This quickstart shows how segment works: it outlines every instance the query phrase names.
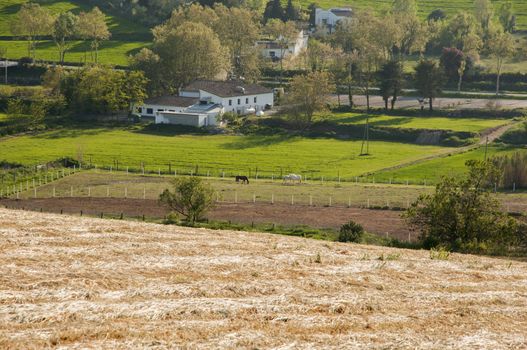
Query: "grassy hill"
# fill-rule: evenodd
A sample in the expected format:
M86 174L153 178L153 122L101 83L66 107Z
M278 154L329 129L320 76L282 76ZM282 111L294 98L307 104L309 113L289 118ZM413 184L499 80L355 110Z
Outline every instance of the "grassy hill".
M150 224L83 218L0 209L0 259L2 287L0 291L0 348L12 349L58 347L65 348L166 348L170 347L213 348L309 348L314 349L373 348L437 349L442 348L499 349L522 348L525 344L525 326L527 283L527 262L454 254L442 258L429 252L319 241L271 234L219 231Z
M426 18L434 9L443 9L448 15L452 15L461 10L469 11L473 11L474 0L417 0L419 13L421 17ZM316 1L308 0L299 0L303 8L307 8L309 4L315 2L321 7L325 8L336 7L371 8L379 11L390 8L394 0L320 0ZM512 0L517 18L517 25L519 30L527 30L527 1L521 0ZM492 0L496 11L504 0Z
M149 45L150 30L142 25L124 18L118 17L111 14L107 14L107 23L112 34L112 40L102 43L100 53L100 61L104 63L119 65L127 65L128 61L128 56L143 47ZM0 46L4 47L8 49L8 57L17 59L16 58L27 56L27 43L11 36L10 23L25 1L21 0L0 0L0 36L4 38L0 42ZM35 1L42 6L48 8L51 12L55 14L66 11L71 11L78 13L81 11L88 11L92 8L80 1L71 0L61 1L45 0L47 1ZM37 59L50 60L58 60L58 54L55 45L52 41L47 40L40 43L37 47ZM85 51L89 50L90 44L80 41L75 43L71 51L67 53L66 60L70 62L80 62L84 60Z

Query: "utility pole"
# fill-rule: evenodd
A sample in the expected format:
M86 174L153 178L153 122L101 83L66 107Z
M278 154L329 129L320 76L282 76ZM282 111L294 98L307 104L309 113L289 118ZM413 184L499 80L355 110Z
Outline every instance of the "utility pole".
M367 114L366 124L365 127L363 139L361 147L361 151L360 154L361 156L365 155L369 155L369 114ZM366 145L366 151L364 154L364 148Z
M484 157L484 161L487 161L488 144L488 136L486 137L485 150Z

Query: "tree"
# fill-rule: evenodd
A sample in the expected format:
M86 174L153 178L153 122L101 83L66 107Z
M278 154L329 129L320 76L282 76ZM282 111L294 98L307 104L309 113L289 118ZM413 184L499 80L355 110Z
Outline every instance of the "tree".
M263 15L263 22L266 23L270 20L272 19L283 20L285 16L284 14L284 10L281 4L281 0L269 0L266 5Z
M105 20L105 15L100 11L98 7L94 7L90 12L81 12L78 21L78 31L80 36L85 40L91 40L92 57L97 64L98 61L98 50L101 42L109 39L111 35ZM93 50L95 54L93 58Z
M307 64L308 68L313 71L320 70L318 71L325 70L330 63L331 63L331 59L335 50L328 44L322 42L316 39L310 39L308 47L306 51Z
M0 58L4 58L5 62L4 63L4 84L7 84L8 82L7 73L8 69L7 58L7 48L0 46Z
M338 240L340 242L352 242L359 243L364 235L364 228L359 224L351 220L349 222L341 226L339 233Z
M171 210L184 216L186 220L192 224L200 220L207 211L213 207L214 203L214 190L210 185L205 183L198 177L179 177L173 181L173 192L166 188L159 198L159 201L165 205Z
M59 62L64 63L65 56L66 52L69 48L68 40L74 37L77 32L77 28L78 16L70 12L63 12L56 18L53 24L52 32L52 36L57 47L59 52Z
M305 126L311 124L314 113L324 110L329 96L334 90L334 86L331 82L331 78L328 72L315 71L304 75L298 75L292 80L288 97L288 102L291 107L289 112L296 123L300 126Z
M449 250L468 252L485 252L508 248L509 245L514 244L518 230L516 221L503 212L500 202L490 194L490 189L497 176L496 168L489 163L471 160L467 162L468 174L464 177L444 177L436 187L434 194L421 195L406 212L405 216L411 226L420 231L420 239L426 248L443 247Z
M442 47L455 47L463 52L474 61L477 61L479 57L479 53L483 45L481 27L473 16L465 12L462 12L451 18L447 25L443 27L440 40Z
M316 9L319 7L317 3L312 3L308 6L309 16L309 24L310 28L315 28L316 26Z
M427 18L428 22L434 21L435 22L443 20L445 20L447 17L446 13L441 9L435 9L429 14Z
M283 65L283 61L285 53L290 44L295 38L298 33L297 29L294 22L290 21L284 22L278 19L270 19L264 28L265 33L269 36L276 42L279 47L280 51L280 85L282 85Z
M489 35L488 46L489 54L495 59L496 69L496 95L499 95L500 87L500 79L502 71L504 61L514 53L515 48L514 44L514 40L511 34L507 32L504 32L501 28L493 30Z
M500 6L498 14L499 14L499 20L502 26L504 31L510 33L514 33L516 25L516 17L514 14L513 4L510 0L505 2Z
M156 83L157 88L156 93L177 93L178 89L197 79L212 79L219 74L228 70L229 66L228 52L223 48L217 35L212 29L201 23L184 22L179 26L166 31L155 32L154 43L151 50L146 48L133 58L133 66L144 71L149 79L159 79Z
M429 60L421 60L415 68L415 85L419 93L425 98L429 98L429 110L433 112L433 100L441 93L441 89L443 82L443 75L441 71L436 62Z
M416 16L418 8L415 0L394 0L392 6L392 12L395 14L401 14L409 16Z
M485 34L489 30L491 21L494 15L494 11L492 3L490 0L474 0L474 14L476 19L480 24Z
M391 109L393 110L395 106L396 101L402 90L403 78L403 68L402 64L398 61L392 60L383 65L378 73L380 85L379 86L379 92L383 99L385 103L385 109L388 110L388 101L390 97L392 98L391 103Z
M38 4L34 3L24 3L11 24L11 31L13 35L25 37L28 43L28 56L35 59L36 55L36 47L40 37L50 34L53 22L53 18L47 9L43 8Z
M288 0L286 8L284 14L284 20L287 21L296 21L300 19L300 14L297 8L293 5L292 0Z
M146 96L145 90L147 81L142 72L134 71L125 72L102 66L89 66L63 75L61 79L60 90L64 96L70 110L75 113L94 115L110 115L131 110L130 106L134 104L141 104Z
M456 48L443 48L442 54L440 60L440 65L443 69L447 77L452 81L457 81L458 92L461 92L461 87L462 81L467 65L467 58L464 53Z

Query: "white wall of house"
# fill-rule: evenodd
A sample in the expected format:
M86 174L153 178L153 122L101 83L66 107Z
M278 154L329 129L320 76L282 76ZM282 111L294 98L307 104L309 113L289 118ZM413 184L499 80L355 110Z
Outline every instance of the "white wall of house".
M155 117L155 124L171 124L184 125L198 127L215 126L217 123L217 115L211 114L199 113L177 112L159 112Z
M332 9L326 10L318 8L315 11L315 24L318 30L325 30L329 33L333 33L338 22L342 20L347 20L351 17L342 17L338 16L330 10L340 10L338 9Z
M295 57L301 52L307 48L308 44L308 35L305 34L303 30L301 30L293 41L289 43L288 47L281 50L279 46L273 41L258 41L257 44L260 50L261 54L264 58L282 58L291 57L289 56Z
M240 114L240 115L251 114L261 110L265 110L265 105L273 106L274 101L274 97L272 92L264 94L250 95L242 95L230 97L221 97L202 90L200 90L201 99L210 99L211 102L223 105L224 112L232 112Z
M184 110L189 107L183 107L173 106L161 105L143 104L145 105L135 107L135 114L141 115L142 116L155 117L158 112L166 111L175 112L180 112Z

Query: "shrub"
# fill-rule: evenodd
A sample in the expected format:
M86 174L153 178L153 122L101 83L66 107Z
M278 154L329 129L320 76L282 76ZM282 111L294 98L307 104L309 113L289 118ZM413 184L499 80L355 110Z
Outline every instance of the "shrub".
M182 215L189 223L193 224L202 218L206 211L213 207L214 203L213 197L214 195L214 191L210 185L205 183L199 177L182 177L174 180L174 190L165 189L163 193L160 196L159 201L167 206L171 210Z
M338 242L353 242L357 243L361 241L363 234L364 236L364 231L363 227L359 224L351 220L349 222L341 226L338 238Z

